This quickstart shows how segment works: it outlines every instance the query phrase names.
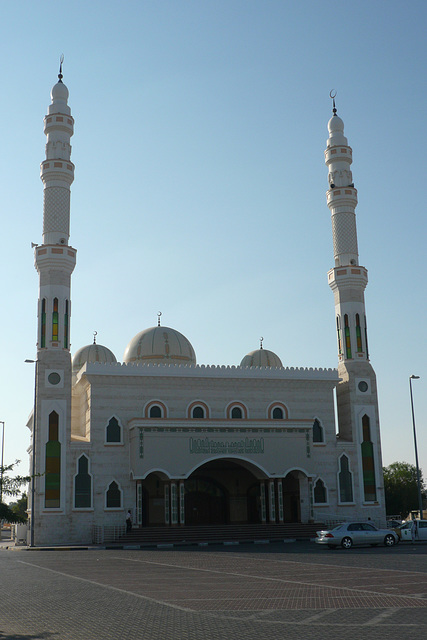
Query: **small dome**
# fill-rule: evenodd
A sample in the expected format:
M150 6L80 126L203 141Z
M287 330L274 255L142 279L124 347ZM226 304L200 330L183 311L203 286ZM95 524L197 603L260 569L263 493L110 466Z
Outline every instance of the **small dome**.
M141 363L174 364L196 364L196 356L193 347L186 337L177 331L171 328L162 326L157 326L145 330L137 334L129 343L125 351L123 360L126 364L132 362Z
M51 98L53 102L59 101L67 103L69 95L69 91L65 84L61 82L57 82L53 87L51 91Z
M343 134L344 130L344 122L339 116L335 115L329 120L328 125L328 131L331 133L335 132L339 132Z
M239 366L246 367L268 367L279 368L283 367L282 363L279 357L273 352L266 349L261 348L248 353L242 360Z
M86 363L92 363L97 362L106 364L111 363L116 363L117 359L111 350L104 346L94 343L81 348L74 354L72 362L73 375L76 375L81 368Z

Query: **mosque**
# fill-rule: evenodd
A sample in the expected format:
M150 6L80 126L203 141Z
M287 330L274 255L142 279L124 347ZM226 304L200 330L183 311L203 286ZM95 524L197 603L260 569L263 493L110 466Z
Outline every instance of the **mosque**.
M74 178L70 141L75 123L68 105L69 93L60 70L44 123L46 157L41 164L41 177L44 187L43 241L35 249L35 263L39 281L35 404L28 423L31 433L30 468L36 472L28 503L34 545L91 543L95 531L123 525L130 508L135 527L291 523L321 522L330 519L368 518L383 525L385 514L376 378L369 361L364 296L368 270L359 264L356 224L357 191L351 174L352 153L334 104L325 154L328 176L327 204L331 212L335 264L326 277L334 295L338 369L285 368L277 354L262 347L247 354L237 366L210 366L197 363L195 350L189 340L177 330L160 324L142 331L130 340L119 363L110 349L95 342L70 355L71 276L76 264L76 249L69 244L70 210L70 188Z

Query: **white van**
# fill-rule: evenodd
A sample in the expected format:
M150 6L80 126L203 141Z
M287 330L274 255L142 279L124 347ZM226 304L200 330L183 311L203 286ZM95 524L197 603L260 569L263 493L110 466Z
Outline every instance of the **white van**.
M415 540L423 540L427 541L427 520L417 520L413 521L411 520L406 522L396 529L395 530L399 536L402 541L412 541L412 529L414 525L414 521L416 524L416 529Z

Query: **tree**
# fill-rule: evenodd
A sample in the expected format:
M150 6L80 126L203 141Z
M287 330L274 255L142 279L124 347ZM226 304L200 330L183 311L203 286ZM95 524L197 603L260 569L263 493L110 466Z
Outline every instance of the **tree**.
M27 476L9 476L15 466L20 462L16 459L15 463L6 466L0 467L2 501L6 496L21 496L21 487L29 482L31 478ZM5 520L12 523L19 523L26 522L27 517L21 514L19 509L15 510L3 502L0 502L0 520Z
M388 514L393 515L399 514L405 518L412 510L418 510L418 496L417 473L415 466L405 462L395 462L383 468L386 509ZM425 492L424 481L420 470L421 493L423 497Z

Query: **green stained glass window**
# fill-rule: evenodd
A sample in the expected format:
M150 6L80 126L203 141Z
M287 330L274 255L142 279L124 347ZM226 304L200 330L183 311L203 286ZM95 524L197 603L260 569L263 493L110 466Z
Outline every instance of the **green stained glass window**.
M40 342L41 348L45 348L46 344L46 299L43 299L41 305L41 329Z
M339 354L341 355L342 353L342 347L341 332L339 320L339 317L336 318L337 330L338 349Z
M348 315L346 314L345 313L344 320L344 331L345 337L346 353L346 357L349 359L353 358L352 357L351 344L350 332Z
M371 442L370 427L370 422L369 417L365 414L362 419L363 441L361 445L363 475L364 493L364 500L370 502L377 500L376 491L374 453L373 443Z
M65 302L64 327L64 348L68 349L69 345L69 302L67 299Z
M45 448L46 454L45 487L45 508L60 508L60 485L61 463L61 446L58 435L59 429L59 415L54 411L49 414L49 422L48 426L49 438Z
M359 314L356 314L356 335L357 353L361 353L363 349L362 346L362 338L360 322L360 318Z
M58 299L54 297L53 303L52 324L52 341L57 342L58 340Z

